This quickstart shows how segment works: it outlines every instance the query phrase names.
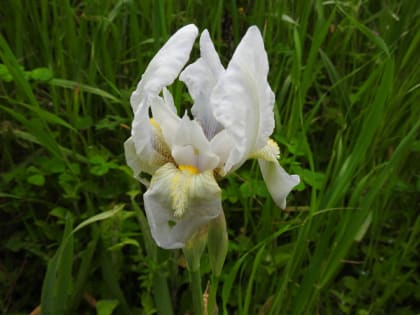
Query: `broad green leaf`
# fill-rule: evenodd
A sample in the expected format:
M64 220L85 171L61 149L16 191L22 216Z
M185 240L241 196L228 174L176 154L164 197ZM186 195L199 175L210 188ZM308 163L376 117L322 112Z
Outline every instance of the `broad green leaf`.
M11 82L13 79L12 75L9 72L7 68L4 64L0 64L0 80L7 82Z
M112 315L113 312L118 305L119 304L118 300L98 300L96 304L96 309L97 315Z
M47 68L36 68L31 71L27 72L30 78L37 81L48 81L52 79L53 78L53 74L51 70Z
M45 183L45 177L41 174L36 174L29 176L27 179L28 183L29 183L36 186L43 186Z

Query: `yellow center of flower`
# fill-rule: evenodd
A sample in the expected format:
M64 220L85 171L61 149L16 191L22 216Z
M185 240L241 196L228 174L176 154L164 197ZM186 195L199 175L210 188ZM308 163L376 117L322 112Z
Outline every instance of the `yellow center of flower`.
M158 129L160 128L160 126L156 121L154 118L150 118L149 121L152 126Z
M195 166L189 165L179 165L178 167L180 170L189 172L190 174L194 174L194 175L199 173L199 171Z

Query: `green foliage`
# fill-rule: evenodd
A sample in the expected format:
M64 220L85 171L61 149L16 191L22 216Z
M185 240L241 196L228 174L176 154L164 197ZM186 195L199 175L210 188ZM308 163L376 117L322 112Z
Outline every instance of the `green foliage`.
M169 36L182 25L194 22L201 30L208 28L225 66L246 29L254 23L262 30L270 64L269 81L276 95L276 130L273 136L280 145L282 165L289 171L300 175L302 182L290 196L284 212L274 206L255 163L249 161L242 170L220 182L229 236L229 250L218 285L216 300L220 314L414 314L420 313L419 272L420 220L418 216L420 130L420 73L417 58L420 51L420 12L416 1L310 1L154 1L108 0L42 1L5 1L0 12L0 180L0 311L4 314L27 314L42 303L42 314L184 314L192 309L184 258L178 251L159 250L151 238L142 206L142 186L132 178L123 156L123 143L128 136L132 117L129 98L149 61ZM179 110L191 105L184 86L176 83L172 91ZM205 279L210 278L210 263L204 255L200 270ZM195 47L192 58L199 54Z

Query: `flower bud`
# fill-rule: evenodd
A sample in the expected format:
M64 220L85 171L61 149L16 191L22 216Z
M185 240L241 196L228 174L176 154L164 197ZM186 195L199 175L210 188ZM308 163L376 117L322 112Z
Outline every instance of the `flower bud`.
M194 233L192 237L188 240L183 248L183 252L185 256L187 263L187 268L191 271L197 271L200 267L200 263L201 257L204 251L207 241L207 234L208 229L207 224L204 224Z
M211 267L215 276L219 277L222 271L223 265L227 254L228 246L228 236L227 232L225 216L223 211L221 211L220 215L214 219L209 222L208 227L208 249Z

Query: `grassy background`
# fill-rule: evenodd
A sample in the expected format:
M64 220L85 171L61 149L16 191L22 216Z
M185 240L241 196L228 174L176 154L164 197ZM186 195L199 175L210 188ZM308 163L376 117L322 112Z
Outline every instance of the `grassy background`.
M0 311L5 314L27 314L43 301L43 314L110 314L115 307L114 314L154 314L156 310L164 314L185 314L191 307L185 262L179 252L158 250L151 241L141 208L143 187L133 179L124 159L122 144L128 136L132 115L128 99L149 61L170 35L183 24L194 23L202 30L208 28L225 66L246 29L255 24L262 30L270 64L269 81L276 95L276 130L274 137L280 144L282 154L281 163L289 172L299 174L303 182L290 196L287 211L281 212L270 199L255 163L250 162L239 172L221 182L230 238L229 252L217 295L220 314L418 314L420 310L419 248L420 244L419 191L420 63L420 8L415 1L133 1L125 0L35 1L2 1L0 13L0 171ZM184 86L179 82L171 88L180 111L191 106ZM210 268L205 257L201 270L207 280ZM197 46L191 58L199 56Z

